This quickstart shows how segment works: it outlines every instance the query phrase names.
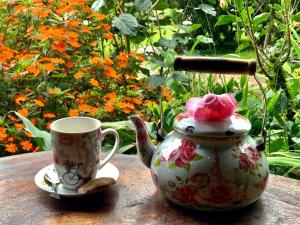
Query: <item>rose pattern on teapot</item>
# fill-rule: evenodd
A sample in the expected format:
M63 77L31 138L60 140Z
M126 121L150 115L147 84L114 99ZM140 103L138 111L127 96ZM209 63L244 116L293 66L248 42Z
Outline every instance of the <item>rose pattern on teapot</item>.
M220 149L203 149L198 145L189 139L181 139L181 145L177 148L172 150L166 155L161 152L155 154L151 173L155 185L160 187L166 198L178 204L193 208L207 210L229 208L227 209L238 207L242 204L247 204L257 199L261 194L265 188L269 173L268 169L262 165L266 163L265 157L259 152L247 141L243 144L241 141L237 141L235 145L231 150L231 155L229 159L220 159ZM196 169L194 173L190 173L193 167L193 163L198 164L201 160L204 165L206 163L211 165L209 170L200 171ZM230 171L222 172L222 164L227 164L226 160L234 161L235 166L230 168ZM207 151L213 152L212 158L205 157ZM176 175L176 170L184 170L184 175ZM162 172L167 168L168 174L164 176Z

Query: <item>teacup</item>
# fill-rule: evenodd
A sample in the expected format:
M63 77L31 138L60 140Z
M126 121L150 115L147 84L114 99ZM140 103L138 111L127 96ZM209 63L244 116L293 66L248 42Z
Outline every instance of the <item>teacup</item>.
M111 128L108 128L102 131L101 128L101 122L96 119L88 117L69 117L65 118L59 119L52 123L50 127L52 147L53 147L53 157L54 165L61 183L65 188L74 190L91 180L96 176L98 170L102 168L112 157L118 149L120 140L117 131ZM105 159L101 160L101 147L103 138L108 134L111 134L115 136L115 143L112 149Z

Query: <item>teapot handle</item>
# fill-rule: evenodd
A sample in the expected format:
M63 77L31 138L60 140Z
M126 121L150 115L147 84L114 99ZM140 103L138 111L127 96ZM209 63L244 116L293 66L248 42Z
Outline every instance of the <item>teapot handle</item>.
M266 111L267 107L266 106L266 95L262 85L255 75L257 63L255 59L246 60L229 58L214 57L192 56L176 56L174 60L174 71L186 71L206 73L217 74L224 74L237 75L245 74L253 76L259 87L262 92L264 101L264 110L263 115L262 128L261 133L262 139L257 141L257 147L256 145L257 150L262 151L265 149L265 146L267 134L265 127Z
M199 57L177 56L174 61L174 70L189 71L217 74L246 74L253 76L255 75L256 67L256 60L253 59L249 60L234 59L230 58L210 57Z

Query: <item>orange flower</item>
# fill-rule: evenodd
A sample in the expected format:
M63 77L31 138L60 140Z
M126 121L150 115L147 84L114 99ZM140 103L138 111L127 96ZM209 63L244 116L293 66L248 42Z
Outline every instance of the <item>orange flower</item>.
M47 119L48 117L48 119L52 119L56 117L56 115L54 113L50 112L44 112L43 115L43 117Z
M67 61L65 64L67 68L72 68L74 65L74 63L70 61Z
M107 66L113 66L114 63L113 60L110 59L110 58L106 58L103 60L103 64Z
M79 111L77 109L73 109L69 111L68 115L71 117L79 116Z
M78 72L74 74L74 78L77 79L79 79L83 77L84 75L84 73L80 71L78 71Z
M128 57L128 56L126 52L120 52L118 56L117 57L118 60L123 61L127 61Z
M82 104L78 106L80 107L79 108L80 110L85 112L89 111L92 107L90 105L86 104Z
M51 63L48 63L43 65L43 69L47 71L51 71L55 70L55 66Z
M15 138L10 136L10 137L7 138L7 142L14 142Z
M53 95L57 94L57 90L55 89L48 89L48 93L52 95Z
M2 142L7 136L6 129L2 127L0 127L0 142Z
M166 89L163 89L162 94L168 101L172 100L172 98L170 90Z
M27 96L24 94L17 94L14 96L14 100L16 104L17 105L21 105L21 102L23 102L27 100Z
M106 18L107 17L103 14L99 13L93 13L89 16L87 17L89 18L93 17L99 20L102 20Z
M104 69L103 73L105 76L119 80L120 78L117 74L115 70L110 67L108 67Z
M110 25L106 23L102 25L102 29L106 31L108 31L110 29Z
M5 149L7 152L12 153L16 153L17 151L17 146L15 144L11 143L4 146L7 147Z
M96 79L93 78L89 80L89 82L92 86L97 87L99 87L100 84L99 83Z
M134 109L135 109L134 105L130 103L118 102L117 105L121 108L124 113L129 113Z
M27 72L34 74L32 75L36 76L40 73L40 69L38 65L34 63L34 64L29 65L26 69L26 71L29 71Z
M35 104L40 107L44 107L45 105L43 101L38 99L34 99Z
M141 54L137 54L136 57L138 61L144 61L144 56Z
M124 68L128 67L128 66L127 62L121 61L117 64L122 68Z
M55 41L53 47L52 45L52 49L57 51L60 52L64 52L66 50L66 46L65 41Z
M143 104L142 103L142 100L141 100L138 98L131 98L131 100L134 104L139 105Z
M49 131L50 129L51 123L49 122L47 124L46 122L46 127Z
M90 59L89 60L90 63L94 65L100 63L101 61L102 60L98 57L96 56Z
M17 120L14 116L10 115L7 116L9 120L13 121L17 121Z
M88 115L91 116L96 116L94 115L98 112L98 108L94 107L92 107L89 112Z
M40 59L39 62L41 62L45 61L50 62L56 64L64 64L65 62L66 61L60 58L45 58L47 57Z
M19 110L18 109L18 113L19 113L25 117L27 117L29 114L27 109L23 108Z
M104 34L104 38L107 40L113 40L113 34L110 32Z
M23 129L24 127L24 125L20 123L15 123L14 125L17 130L19 131Z
M80 23L79 21L70 21L66 23L67 26L74 27L78 27Z
M32 143L31 143L28 141L21 141L20 144L21 145L23 150L26 151L30 151L31 150L33 146Z
M104 99L116 99L116 93L114 92L110 92L112 93L109 93L103 96Z
M105 104L104 106L104 110L108 112L113 112L114 110L114 108L112 104Z
M65 94L68 98L75 99L75 97L70 93L65 93Z
M25 136L30 137L28 138L32 137L31 133L27 131L24 131Z
M127 88L130 89L134 90L138 90L141 88L139 86L135 85L127 85Z
M156 104L156 102L155 101L147 100L146 99L145 104L148 105Z

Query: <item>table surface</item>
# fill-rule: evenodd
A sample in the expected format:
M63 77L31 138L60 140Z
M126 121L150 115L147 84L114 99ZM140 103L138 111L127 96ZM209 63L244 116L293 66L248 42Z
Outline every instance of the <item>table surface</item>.
M235 211L219 213L208 213L189 210L170 203L164 199L159 191L157 191L151 179L150 172L141 162L137 156L121 155L115 155L111 162L119 168L120 176L116 184L100 192L84 198L63 198L59 200L51 197L45 192L37 187L34 182L34 176L43 167L52 163L52 152L40 152L0 158L0 225L16 224L20 225L35 224L82 224L86 225L93 224L170 224L174 225L193 224L226 224L261 225L265 224L284 225L291 225L300 224L300 181L279 176L271 175L265 192L257 202L245 208Z

